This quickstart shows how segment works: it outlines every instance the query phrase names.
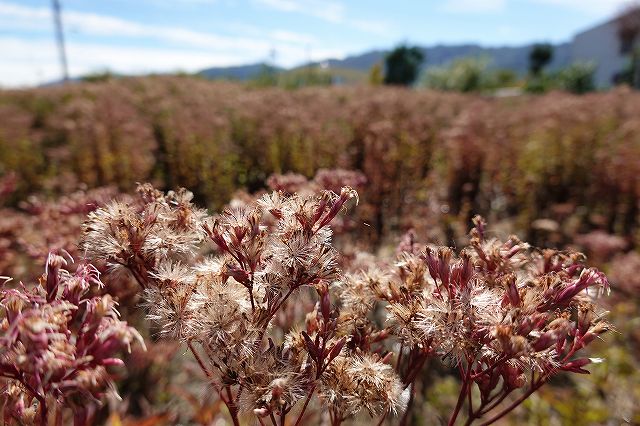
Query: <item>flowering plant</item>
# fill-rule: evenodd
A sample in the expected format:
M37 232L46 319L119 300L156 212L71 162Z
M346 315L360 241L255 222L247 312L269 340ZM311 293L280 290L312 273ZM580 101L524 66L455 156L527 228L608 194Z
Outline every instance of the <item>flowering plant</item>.
M129 349L134 340L144 344L138 332L119 319L116 303L110 295L89 296L91 286L102 286L97 270L89 264L80 264L74 274L62 268L68 264L64 257L51 253L47 259L46 270L37 285L29 288L21 284L16 288L8 288L6 280L0 291L2 337L0 339L0 372L5 423L15 421L21 424L38 423L44 425L48 424L49 413L55 411L55 424L62 424L65 415L64 408L73 409L74 424L84 425L89 422L96 405L104 395L105 391L115 394L114 383L108 372L108 367L122 365L122 360L117 357L121 349Z
M346 276L338 286L342 308L340 333L359 337L348 341L364 350L380 339L392 337L400 343L396 356L396 369L406 387L413 391L423 365L430 357L439 357L457 369L461 382L458 400L449 419L449 425L454 425L465 403L467 407L466 425L484 417L487 425L503 417L560 372L589 373L583 367L600 359L576 357L576 353L610 328L594 303L594 297L609 290L607 278L600 271L584 266L582 254L533 249L512 235L506 242L486 237L486 225L482 218L476 216L469 246L462 249L458 257L447 247L418 249L413 240L402 243L396 264L386 269L375 268ZM386 324L381 328L368 319L380 304L387 309ZM522 393L503 408L502 402L518 390Z
M583 373L592 359L575 357L575 353L608 329L586 289L606 290L609 284L602 273L586 267L580 254L533 250L513 236L506 242L485 238L485 221L476 217L470 245L455 257L451 249L427 247L420 252L412 239L401 246L396 264L385 270L370 268L343 274L338 268L338 253L332 246L330 224L355 192L346 186L338 195L325 191L320 196L268 194L256 201L212 217L191 205L191 194L183 190L165 195L146 185L138 189L144 202L137 207L115 203L91 214L85 226L84 246L91 257L109 262L115 270L129 271L143 289L149 318L159 325L159 335L184 342L227 407L235 425L243 413L253 413L261 424L265 418L283 424L298 402L302 402L295 423L299 425L314 394L326 407L330 422L335 425L363 410L375 417L404 412L405 423L423 365L428 358L441 357L457 367L461 378L460 396L448 423L454 425L465 403L468 408L467 425L477 419L489 417L487 424L501 418L560 371ZM300 327L300 307L310 300L309 286L318 294ZM202 245L208 238L219 253L215 256L202 255ZM519 388L522 395L502 409L502 403ZM380 306L386 306L387 319L381 324L376 317Z

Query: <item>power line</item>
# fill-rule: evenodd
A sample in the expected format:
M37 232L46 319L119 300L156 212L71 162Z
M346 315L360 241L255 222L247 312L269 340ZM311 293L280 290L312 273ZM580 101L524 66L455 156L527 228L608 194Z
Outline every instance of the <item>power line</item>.
M53 14L54 22L56 33L56 37L61 65L63 76L63 81L66 82L69 80L67 59L65 45L61 14L61 9L60 5L59 0L52 0Z

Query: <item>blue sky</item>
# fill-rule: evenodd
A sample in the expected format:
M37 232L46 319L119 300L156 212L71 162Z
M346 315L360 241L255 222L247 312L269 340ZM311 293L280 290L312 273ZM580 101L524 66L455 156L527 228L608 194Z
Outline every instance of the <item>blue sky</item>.
M408 0L383 1L377 0L66 0L61 0L71 75L78 75L107 69L124 73L195 71L206 67L252 63L272 58L279 65L290 66L313 60L339 57L375 48L388 48L402 41L424 45L471 42L486 45L517 45L537 41L567 41L573 34L613 16L627 0ZM0 86L9 87L37 84L59 78L60 72L55 46L50 0L0 0Z

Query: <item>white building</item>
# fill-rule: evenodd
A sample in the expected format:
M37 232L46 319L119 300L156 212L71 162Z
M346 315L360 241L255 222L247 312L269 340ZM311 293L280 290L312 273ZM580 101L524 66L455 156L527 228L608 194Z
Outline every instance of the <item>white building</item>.
M571 57L573 62L592 62L597 67L594 78L595 86L602 87L609 87L614 84L616 76L628 68L631 60L630 55L633 47L633 43L623 45L618 34L619 25L617 17L600 25L582 32L574 36L571 46Z

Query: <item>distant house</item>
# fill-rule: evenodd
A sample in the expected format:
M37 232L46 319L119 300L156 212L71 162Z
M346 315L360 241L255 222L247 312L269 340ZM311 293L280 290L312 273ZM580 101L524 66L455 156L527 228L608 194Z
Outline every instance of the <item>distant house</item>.
M597 67L594 78L596 86L601 87L609 87L613 85L617 79L629 66L634 43L623 43L619 35L619 19L615 18L595 27L579 33L575 35L571 44L571 57L574 62L592 62Z

